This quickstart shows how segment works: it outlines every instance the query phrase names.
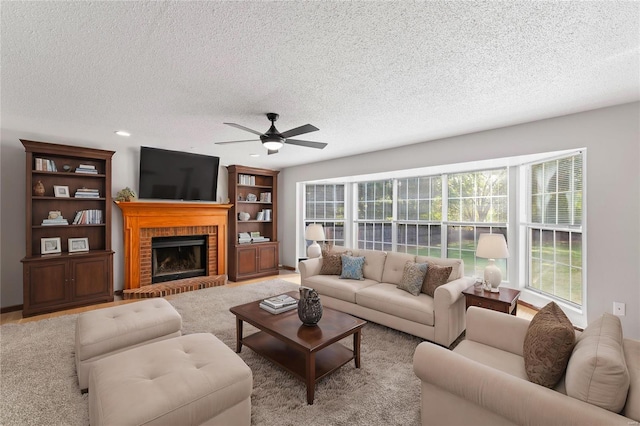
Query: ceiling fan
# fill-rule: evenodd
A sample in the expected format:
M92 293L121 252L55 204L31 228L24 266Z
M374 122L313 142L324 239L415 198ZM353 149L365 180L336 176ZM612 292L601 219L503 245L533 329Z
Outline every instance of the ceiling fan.
M215 144L229 144L245 142L261 141L264 147L268 149L268 154L276 154L284 144L288 144L319 149L325 148L327 143L316 142L293 139L288 138L320 130L314 126L308 124L280 133L275 127L274 123L280 116L276 113L267 113L266 116L271 122L271 126L265 134L235 123L222 123L258 135L259 139L233 141L223 142L218 142Z

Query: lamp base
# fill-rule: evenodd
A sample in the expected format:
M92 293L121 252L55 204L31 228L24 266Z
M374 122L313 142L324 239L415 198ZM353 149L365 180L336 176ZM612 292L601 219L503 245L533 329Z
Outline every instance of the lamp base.
M308 258L317 258L321 256L321 248L319 244L315 241L313 241L313 243L308 246L307 250L307 254Z
M502 278L500 269L495 265L495 259L489 259L489 264L485 267L484 274L484 280L491 288L490 292L495 293L499 293L499 285L501 284Z

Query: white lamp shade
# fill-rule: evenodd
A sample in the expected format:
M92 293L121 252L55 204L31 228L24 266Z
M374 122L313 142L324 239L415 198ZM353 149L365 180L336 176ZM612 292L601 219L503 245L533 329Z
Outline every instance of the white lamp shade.
M319 224L311 224L306 227L305 233L305 239L313 241L325 241L325 236L323 227Z
M505 238L502 234L494 234L484 233L480 234L475 256L490 259L501 259L510 257Z

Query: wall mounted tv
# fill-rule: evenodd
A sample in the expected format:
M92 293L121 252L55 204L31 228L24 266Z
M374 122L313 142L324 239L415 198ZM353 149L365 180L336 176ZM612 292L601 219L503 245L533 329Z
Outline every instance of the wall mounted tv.
M218 173L220 161L219 157L147 147L142 146L140 152L139 199L155 199L197 201L217 201L217 189Z

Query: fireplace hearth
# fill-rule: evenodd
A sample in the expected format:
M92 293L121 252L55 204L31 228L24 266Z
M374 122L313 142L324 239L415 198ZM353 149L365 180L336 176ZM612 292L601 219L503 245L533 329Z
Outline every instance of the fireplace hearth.
M191 236L159 237L152 238L152 284L207 275L206 265L207 239L205 235Z

